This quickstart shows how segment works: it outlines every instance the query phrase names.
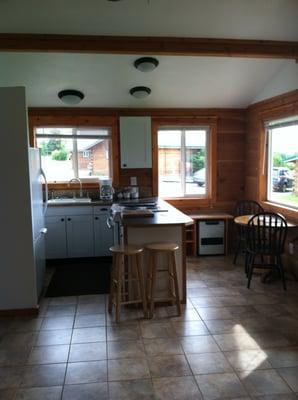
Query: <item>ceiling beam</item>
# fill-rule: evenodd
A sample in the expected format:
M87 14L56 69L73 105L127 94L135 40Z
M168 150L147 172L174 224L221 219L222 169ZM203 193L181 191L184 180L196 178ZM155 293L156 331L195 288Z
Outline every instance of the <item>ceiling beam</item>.
M243 57L254 58L265 58L298 59L298 41L290 41L247 40L237 39L180 38L170 37L144 37L122 36L93 36L71 35L29 34L0 34L0 52L52 52L75 53L119 54L187 56Z

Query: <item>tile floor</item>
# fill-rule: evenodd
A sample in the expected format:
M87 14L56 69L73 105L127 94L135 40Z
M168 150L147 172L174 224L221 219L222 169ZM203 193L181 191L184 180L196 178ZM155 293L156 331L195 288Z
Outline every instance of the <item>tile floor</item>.
M233 266L230 258L218 257L188 258L188 300L181 317L175 317L175 308L165 307L157 309L153 320L143 320L138 310L127 310L122 315L123 320L118 327L106 312L106 297L102 295L43 299L38 318L0 318L0 400L141 400L253 399L268 400L278 399L283 400L298 399L298 282L289 281L287 293L282 290L280 282L263 284L256 275L253 279L251 289L247 290L242 265Z

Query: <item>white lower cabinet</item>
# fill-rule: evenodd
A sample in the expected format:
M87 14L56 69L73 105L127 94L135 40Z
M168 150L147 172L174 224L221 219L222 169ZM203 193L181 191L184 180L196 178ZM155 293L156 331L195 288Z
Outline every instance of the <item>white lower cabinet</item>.
M103 256L111 256L109 249L113 244L113 230L108 228L106 223L108 215L106 212L102 214L98 214L94 216L94 251L96 257Z
M93 216L86 215L80 216L67 216L66 221L67 250L67 254L69 258L82 257L90 257L94 256L94 245L93 222Z
M67 248L66 227L65 216L47 216L45 219L46 229L47 227L46 242L46 258L48 259L63 258L67 258Z
M107 227L106 222L108 215L109 207L68 207L49 207L47 213L45 220L48 231L46 237L46 259L52 259L85 257L106 256L110 255L109 248L113 243L113 231Z

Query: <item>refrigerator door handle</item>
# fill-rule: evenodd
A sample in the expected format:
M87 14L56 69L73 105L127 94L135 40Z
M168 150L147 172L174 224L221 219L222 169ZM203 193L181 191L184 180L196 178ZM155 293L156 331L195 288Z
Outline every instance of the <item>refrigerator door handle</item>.
M43 214L45 216L47 210L48 202L48 185L47 181L46 176L42 168L41 167L41 172L40 172L43 178L44 178L45 184L45 201L44 205Z

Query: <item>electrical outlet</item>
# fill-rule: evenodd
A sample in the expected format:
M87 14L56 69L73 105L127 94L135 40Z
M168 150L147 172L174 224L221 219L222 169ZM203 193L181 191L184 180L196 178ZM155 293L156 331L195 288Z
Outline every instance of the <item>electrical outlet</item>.
M289 252L289 254L293 255L294 253L294 243L293 242L289 242L288 248Z
M130 185L132 186L136 186L137 184L137 177L130 177Z

